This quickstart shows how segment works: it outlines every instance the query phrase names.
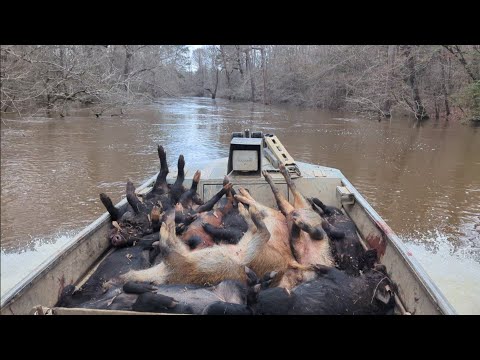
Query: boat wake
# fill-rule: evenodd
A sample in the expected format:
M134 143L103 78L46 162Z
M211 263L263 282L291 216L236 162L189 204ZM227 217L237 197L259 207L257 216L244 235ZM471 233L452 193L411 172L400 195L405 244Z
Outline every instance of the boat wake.
M407 247L413 255L421 264L432 279L459 314L480 314L480 304L478 300L480 297L480 248L471 246L456 248L449 240L447 235L438 231L432 233L420 235L415 237L401 237Z
M6 253L2 248L0 258L0 272L1 276L0 280L1 296L3 297L5 293L31 273L41 266L44 262L50 259L52 255L64 244L78 233L82 229L76 230L62 231L46 238L32 240L33 246L19 252L11 253Z

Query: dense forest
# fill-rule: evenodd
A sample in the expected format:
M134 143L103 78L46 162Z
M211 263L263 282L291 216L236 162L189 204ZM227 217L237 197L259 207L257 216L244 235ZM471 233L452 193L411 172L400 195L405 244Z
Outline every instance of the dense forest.
M193 49L185 45L2 45L0 53L1 67L1 111L5 113L29 114L41 111L64 117L74 104L88 107L96 117L122 111L129 106L151 102L160 97L193 96L205 96L226 98L231 100L260 102L265 104L284 103L327 109L360 112L379 117L390 117L392 113L411 114L420 120L431 118L480 120L480 45L232 45L207 45Z

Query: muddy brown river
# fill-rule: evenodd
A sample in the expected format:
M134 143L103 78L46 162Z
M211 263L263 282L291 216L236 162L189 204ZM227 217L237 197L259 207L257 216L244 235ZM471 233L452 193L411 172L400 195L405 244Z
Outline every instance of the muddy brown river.
M379 122L351 114L247 103L238 103L202 98L165 99L141 110L129 110L128 115L97 118L81 111L64 118L28 117L2 117L1 130L1 290L2 294L45 260L54 249L95 219L105 211L97 196L101 192L109 193L115 202L122 198L127 178L139 185L158 171L156 144L163 144L167 151L169 163L175 166L178 154L184 154L187 164L227 156L231 132L248 128L276 134L293 157L301 161L339 168L408 246L459 313L480 313L480 234L475 231L475 224L480 223L480 129L455 123L431 120L420 125L405 117Z

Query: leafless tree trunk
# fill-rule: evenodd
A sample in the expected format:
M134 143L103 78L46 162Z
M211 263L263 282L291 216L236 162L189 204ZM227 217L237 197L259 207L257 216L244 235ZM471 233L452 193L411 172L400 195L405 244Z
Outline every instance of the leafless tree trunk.
M50 79L47 74L47 77L45 81L45 88L47 103L47 115L51 116L51 110L53 107L53 96L51 95L50 86L49 88Z
M413 46L409 45L403 46L403 51L406 58L406 67L408 72L406 81L410 88L412 93L413 103L407 102L413 111L416 118L420 120L428 119L428 115L424 106L421 100L420 94L416 77L415 58L414 54L412 54L412 50Z
M219 69L217 68L216 72L214 92L213 90L212 95L212 99L215 99L216 97L218 87L219 73Z
M267 91L268 91L267 86L267 72L265 54L265 49L263 46L261 49L260 47L261 55L262 68L263 76L263 102L265 105L268 104Z
M440 117L440 111L438 101L438 97L436 92L433 93L434 101L435 118L437 121Z
M224 45L220 45L220 52L221 56L226 79L227 83L227 87L229 94L229 98L231 95L231 90L230 71L228 65L227 59L227 55L225 50L225 46Z
M387 117L391 117L391 111L393 103L392 94L391 95L392 90L392 86L395 66L395 61L396 45L389 45L387 49L387 74L386 87L385 91L387 95L384 103L383 110L383 116Z
M441 83L444 100L445 110L447 118L450 114L450 108L448 100L448 94L447 77L445 73L445 67L449 65L447 65L443 56L440 56L443 58L440 63L441 73Z
M130 91L129 84L129 80L128 78L131 71L132 60L133 56L133 52L130 47L129 45L124 45L125 51L125 59L123 75L124 79L124 87L126 92L127 90L127 97Z
M241 56L240 46L239 45L235 45L236 51L236 57L238 68L239 73L240 71L240 73L242 81L244 77L244 73L242 65Z
M193 55L194 55L194 59L197 65L196 78L198 78L198 86L197 86L200 91L199 95L204 96L205 86L206 69L205 62L205 51L202 47L198 49L194 50Z
M216 97L218 86L219 75L219 71L217 68L215 78L215 84L213 92L210 88L206 88L205 90L209 92L210 92L212 100L213 99L217 98Z
M246 70L249 74L250 78L251 90L251 94L250 101L255 102L255 84L254 77L252 60L250 56L253 51L250 46L250 48L246 49L245 52L245 58Z

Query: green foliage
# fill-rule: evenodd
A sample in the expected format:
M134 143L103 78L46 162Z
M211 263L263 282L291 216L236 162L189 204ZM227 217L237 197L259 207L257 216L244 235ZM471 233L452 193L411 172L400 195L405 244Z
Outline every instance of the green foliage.
M473 120L480 121L480 81L475 81L470 87L470 92L469 90L470 95L471 107L473 118Z
M455 103L465 109L468 113L467 120L480 121L480 79L466 86L455 98Z

